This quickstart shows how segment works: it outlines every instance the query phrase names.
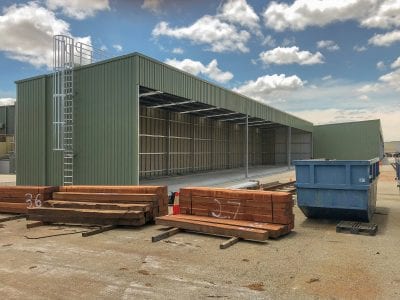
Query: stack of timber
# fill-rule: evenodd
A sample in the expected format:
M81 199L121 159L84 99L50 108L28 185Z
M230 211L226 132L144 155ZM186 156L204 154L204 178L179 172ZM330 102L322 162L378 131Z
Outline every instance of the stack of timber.
M180 214L176 215L160 217L156 219L156 224L179 228L181 229L217 235L241 238L251 240L261 241L265 240L269 237L276 238L289 233L294 227L293 201L291 193L256 190L240 190L217 188L192 187L180 189Z
M0 186L0 212L4 213L23 214L27 213L27 207L37 205L41 203L46 200L51 199L52 193L58 190L58 187L48 186Z
M58 192L53 193L53 197L49 200L45 201L41 207L29 208L27 219L47 223L86 224L125 226L141 226L148 222L154 221L156 217L165 215L168 211L168 198L166 186L64 186L59 188Z

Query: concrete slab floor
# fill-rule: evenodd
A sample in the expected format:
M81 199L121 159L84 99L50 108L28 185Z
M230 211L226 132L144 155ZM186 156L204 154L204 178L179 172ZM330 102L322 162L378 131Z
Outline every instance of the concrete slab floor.
M394 172L390 166L383 166L378 188L377 212L373 221L379 225L378 235L374 237L360 235L340 234L335 232L336 221L308 220L295 206L296 222L295 232L278 240L269 240L265 243L240 242L225 250L220 250L219 245L223 238L191 233L178 234L158 243L151 243L151 236L158 234L163 227L150 225L137 229L118 229L84 239L78 234L38 239L42 236L83 230L78 227L65 227L47 226L26 230L24 219L1 224L0 233L0 299L206 299L210 298L233 299L400 299L400 195L394 180Z
M142 179L140 182L141 185L167 185L170 192L173 191L178 191L181 187L196 186L214 186L227 187L246 182L250 180L261 180L264 182L278 181L279 180L288 181L295 176L294 173L294 167L291 167L291 171L289 171L287 166L265 165L260 166L254 166L249 168L249 177L245 179L245 169L243 168L227 169L201 173L190 174L179 176L175 176L152 179Z

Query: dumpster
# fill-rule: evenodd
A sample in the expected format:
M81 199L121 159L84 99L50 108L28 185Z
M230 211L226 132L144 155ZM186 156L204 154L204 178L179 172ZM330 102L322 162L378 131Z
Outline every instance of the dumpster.
M331 218L343 220L363 221L367 222L371 221L376 206L377 188L377 180L379 173L379 158L368 160L299 160L292 162L295 166L296 175L297 203L299 207L306 216L310 218Z

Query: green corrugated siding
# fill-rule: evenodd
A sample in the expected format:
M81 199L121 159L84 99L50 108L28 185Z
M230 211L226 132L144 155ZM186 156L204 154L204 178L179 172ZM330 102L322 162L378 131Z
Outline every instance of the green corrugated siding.
M383 150L383 140L381 130L380 120L370 120L368 121L334 124L314 126L314 157L317 158L358 160L371 159L377 157L382 158Z
M3 124L4 128L0 130L0 134L14 135L15 131L15 106L1 106L0 109L0 124Z
M157 61L143 55L137 54L139 61L139 83L143 86L192 100L201 102L238 112L249 114L252 117L257 117L281 124L307 131L312 132L313 128L313 124L284 112L278 110L266 105L226 89L222 88L170 66Z
M138 121L139 117L137 95L137 87L134 75L135 57L128 58L77 69L74 76L75 99L74 106L74 146L75 150L74 171L74 184L138 184L139 180L138 143ZM62 185L62 152L52 150L52 76L18 82L18 136L17 145L18 149L17 184L39 184Z
M17 184L41 185L46 184L46 155L45 151L46 147L46 109L45 105L46 79L43 77L18 84L17 89L17 105L18 119L16 147L17 151Z

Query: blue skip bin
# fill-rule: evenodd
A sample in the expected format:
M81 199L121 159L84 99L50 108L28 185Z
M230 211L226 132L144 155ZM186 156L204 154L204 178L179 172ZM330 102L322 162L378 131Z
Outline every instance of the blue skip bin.
M371 160L299 160L293 162L296 168L297 203L299 207L307 217L314 218L331 218L343 220L371 221L376 206L377 190L377 178L379 174L379 157Z

